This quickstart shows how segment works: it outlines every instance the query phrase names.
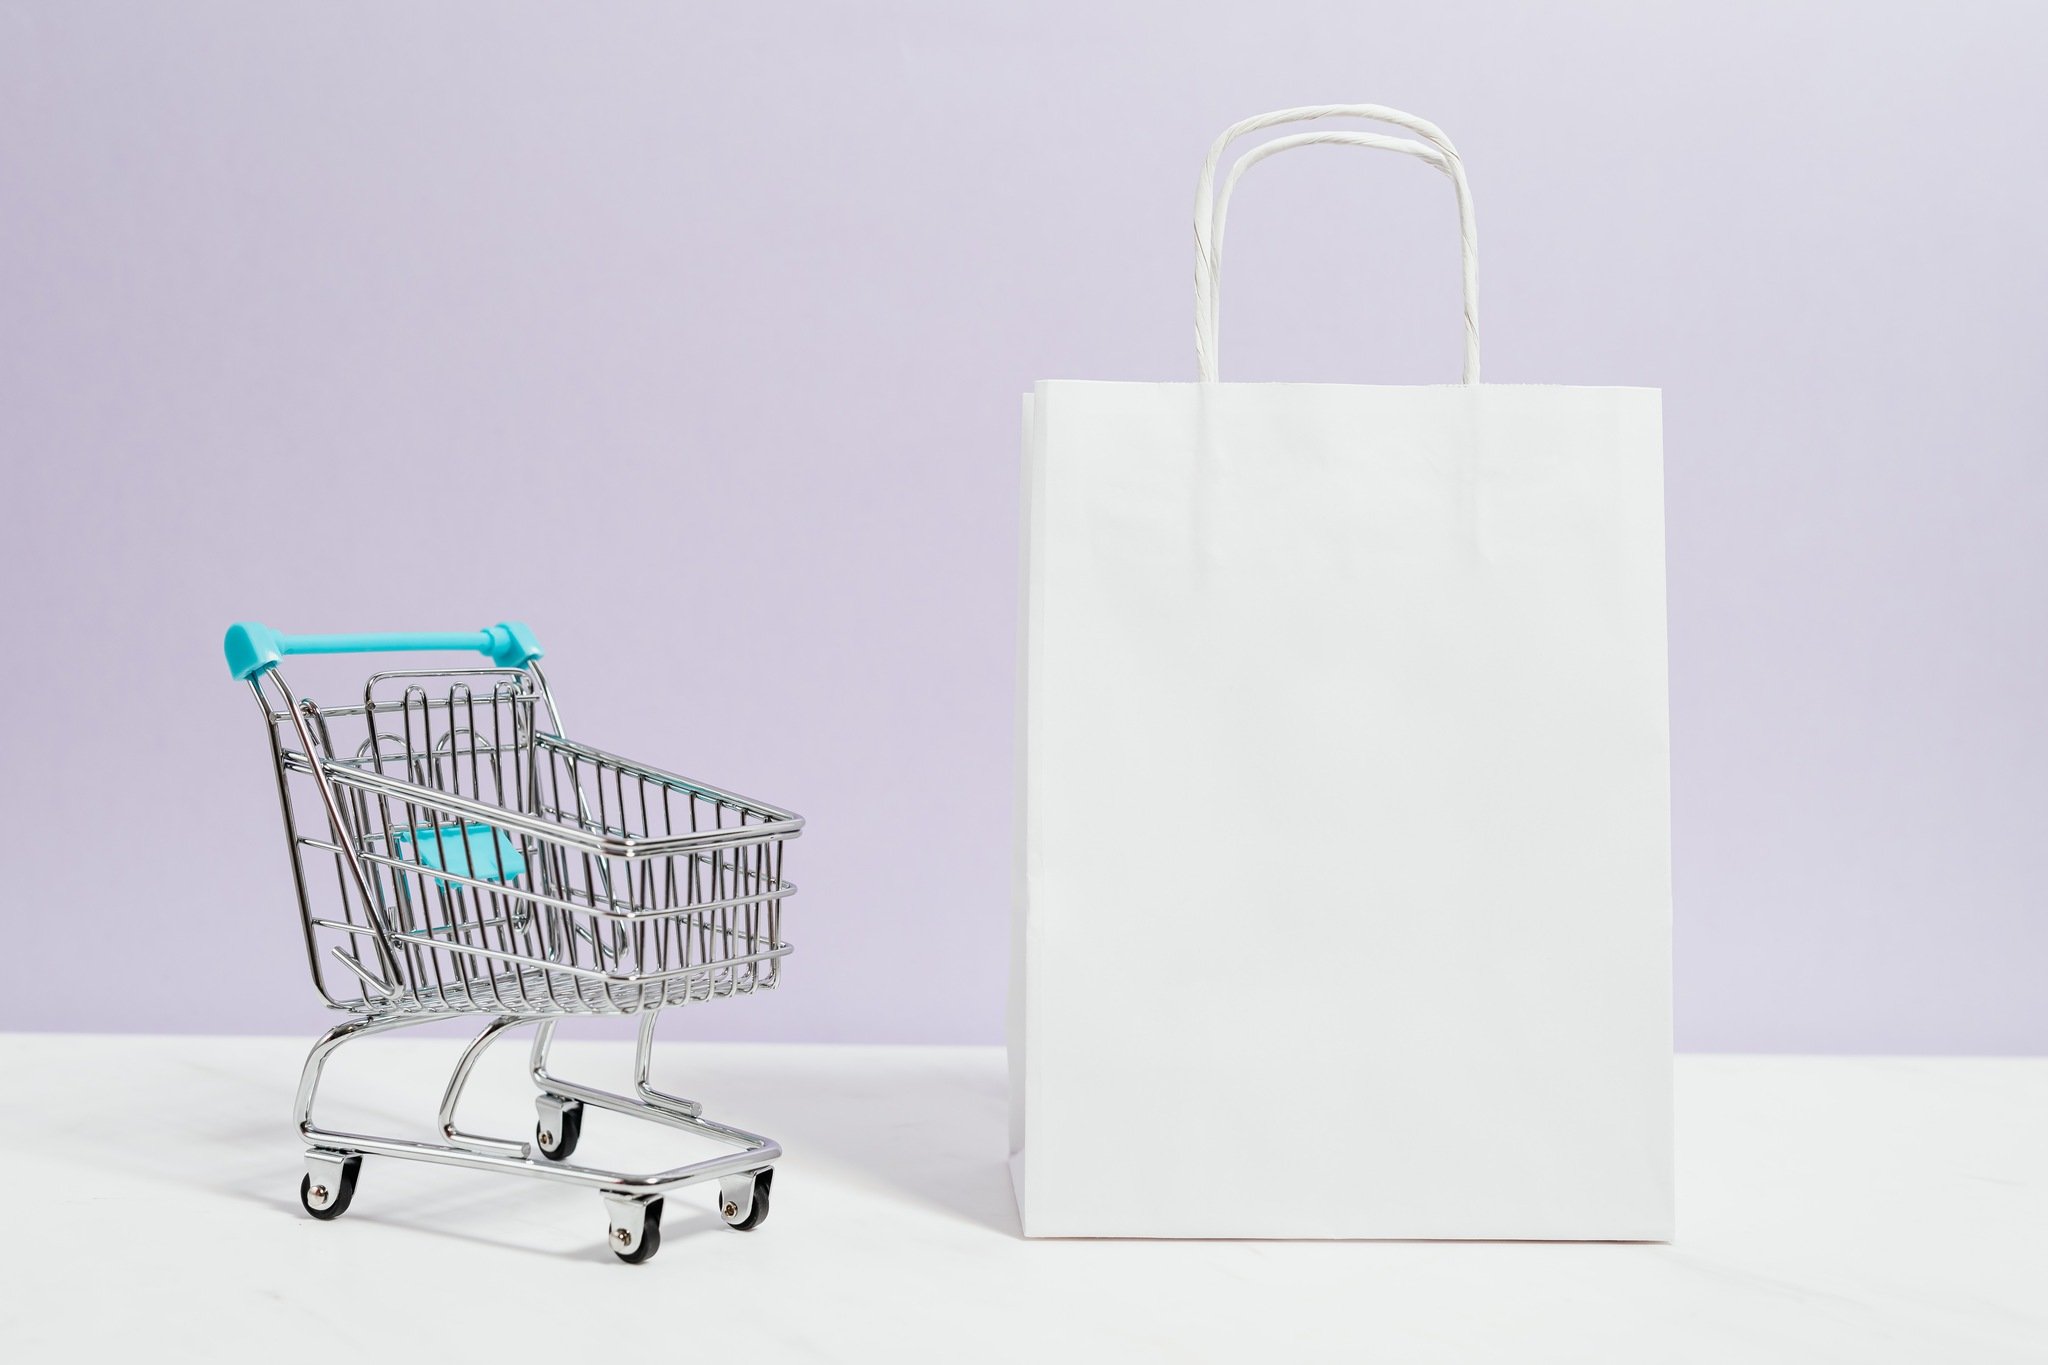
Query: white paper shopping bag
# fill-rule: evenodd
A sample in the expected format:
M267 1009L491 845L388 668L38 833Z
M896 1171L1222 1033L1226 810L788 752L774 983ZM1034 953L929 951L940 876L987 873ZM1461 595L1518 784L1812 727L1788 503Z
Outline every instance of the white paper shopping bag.
M1480 385L1474 236L1463 166L1432 125L1377 106L1329 106L1247 119L1220 138L1203 169L1196 210L1198 383L1044 382L1027 401L1018 889L1012 1010L1013 1172L1026 1235L1663 1239L1671 1234L1668 765L1659 393L1643 389ZM1456 191L1465 261L1466 365L1463 384L1412 387L1219 383L1216 290L1226 207L1238 175L1262 156L1320 141L1404 153L1445 172ZM1421 139L1325 130L1279 138L1246 155L1212 196L1214 167L1233 138L1272 125L1335 115L1374 117Z

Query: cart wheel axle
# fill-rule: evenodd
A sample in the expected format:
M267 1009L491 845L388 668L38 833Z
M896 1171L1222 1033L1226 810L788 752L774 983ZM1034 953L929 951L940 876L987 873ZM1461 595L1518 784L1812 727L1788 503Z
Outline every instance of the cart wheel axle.
M624 1263L638 1264L649 1260L658 1252L661 1242L660 1228L664 1202L660 1197L640 1198L608 1194L604 1196L610 1213L609 1245L616 1256Z
M739 1199L732 1197L732 1193L722 1187L720 1193L720 1217L735 1231L751 1231L760 1226L769 1215L769 1198L773 1176L772 1167L753 1174L750 1203L743 1214Z
M360 1155L339 1156L321 1153L308 1156L309 1171L302 1179L299 1193L302 1206L310 1216L324 1221L339 1218L351 1204L361 1164Z
M545 1159L558 1162L567 1160L575 1151L580 1139L583 1116L583 1105L580 1101L560 1098L552 1095L541 1095L537 1101L539 1116L535 1131L537 1149Z

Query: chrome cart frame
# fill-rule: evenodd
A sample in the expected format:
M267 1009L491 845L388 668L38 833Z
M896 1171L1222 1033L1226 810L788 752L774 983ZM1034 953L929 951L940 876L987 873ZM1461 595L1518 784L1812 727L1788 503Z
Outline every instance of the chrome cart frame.
M515 623L450 635L286 636L251 623L233 626L225 640L230 672L249 684L265 719L311 974L326 1004L354 1015L313 1044L299 1083L294 1117L308 1148L300 1202L314 1218L334 1219L350 1206L363 1155L387 1156L531 1176L597 1189L609 1209L611 1249L625 1262L646 1261L659 1247L663 1196L688 1184L717 1181L720 1217L744 1231L766 1219L778 1144L704 1117L700 1103L657 1090L650 1079L655 1025L663 1008L773 988L790 946L780 938L784 846L804 824L795 814L566 740L531 631ZM459 1056L439 1103L437 1142L348 1132L318 1126L312 1113L325 1064L338 1048L357 1039L460 1015L489 1020ZM538 1115L533 1142L467 1132L455 1115L477 1062L507 1030L535 1024L530 1064ZM655 1172L636 1173L571 1164L586 1106L641 1118L724 1143L732 1152ZM490 656L493 667L374 673L359 705L322 707L291 692L278 665L286 654L470 649ZM638 1015L633 1094L622 1094L567 1080L548 1069L555 1026L564 1016Z

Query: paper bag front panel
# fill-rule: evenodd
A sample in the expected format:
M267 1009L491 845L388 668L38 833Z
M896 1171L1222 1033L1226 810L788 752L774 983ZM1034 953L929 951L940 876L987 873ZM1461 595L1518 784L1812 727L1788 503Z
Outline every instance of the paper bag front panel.
M1052 382L1027 405L1026 505L1013 1159L1026 1235L1663 1239L1671 1233L1668 756L1659 394L1637 389Z

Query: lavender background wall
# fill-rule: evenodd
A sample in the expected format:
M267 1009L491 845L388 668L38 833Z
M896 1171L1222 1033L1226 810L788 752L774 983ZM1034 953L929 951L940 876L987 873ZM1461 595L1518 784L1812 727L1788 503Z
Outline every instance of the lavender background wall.
M308 1032L320 1023L304 979L255 708L220 665L219 633L235 617L296 629L461 628L521 615L541 632L572 731L805 811L789 989L678 1024L698 1036L987 1042L1000 1036L1008 898L1018 393L1037 377L1189 378L1189 203L1207 139L1239 115L1306 101L1378 100L1440 121L1466 153L1479 212L1489 379L1659 385L1666 390L1681 1045L1692 1049L2027 1052L2048 1049L2048 675L2048 340L2042 9L2030 5L1161 3L616 5L4 3L0 7L0 557L9 644L0 1027ZM1231 378L1431 382L1457 374L1452 203L1440 179L1409 163L1329 152L1262 167L1232 215ZM294 668L315 693L359 669Z

